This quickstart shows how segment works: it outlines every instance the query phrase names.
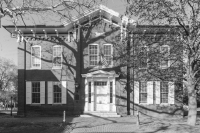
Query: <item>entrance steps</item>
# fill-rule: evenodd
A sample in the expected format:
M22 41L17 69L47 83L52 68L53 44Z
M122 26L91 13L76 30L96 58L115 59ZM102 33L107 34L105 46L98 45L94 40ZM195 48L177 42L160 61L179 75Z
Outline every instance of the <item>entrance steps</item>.
M115 112L111 112L99 111L86 111L88 112L84 112L81 116L80 114L80 117L121 117L121 115L119 115Z

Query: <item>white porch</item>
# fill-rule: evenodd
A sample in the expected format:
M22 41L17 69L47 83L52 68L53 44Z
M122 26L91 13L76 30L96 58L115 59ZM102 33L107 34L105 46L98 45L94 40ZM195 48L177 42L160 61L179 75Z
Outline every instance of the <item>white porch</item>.
M109 118L108 114L112 113L113 117L117 115L116 111L115 98L115 78L119 76L113 72L108 72L100 70L89 73L85 74L82 74L82 77L85 77L85 101L84 114L88 114L88 113L96 115L97 113L103 115L108 116Z

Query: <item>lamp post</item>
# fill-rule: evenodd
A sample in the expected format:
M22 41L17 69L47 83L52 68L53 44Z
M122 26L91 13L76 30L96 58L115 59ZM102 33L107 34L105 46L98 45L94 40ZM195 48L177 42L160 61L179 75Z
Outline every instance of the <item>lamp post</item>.
M131 60L130 58L131 52L130 53L131 47L131 43L133 43L133 38L131 30L132 32L135 29L136 25L135 21L131 19L128 20L127 29L128 29L127 32L127 37L128 35L127 40L128 38L127 43L127 115L130 115L130 98L131 80L130 81L131 77L131 73L130 75L131 68L130 64ZM133 79L133 87L132 85L133 91L133 116L134 114L134 67L133 65L133 70L131 71L133 71L132 75Z
M12 95L11 97L11 117L12 115Z

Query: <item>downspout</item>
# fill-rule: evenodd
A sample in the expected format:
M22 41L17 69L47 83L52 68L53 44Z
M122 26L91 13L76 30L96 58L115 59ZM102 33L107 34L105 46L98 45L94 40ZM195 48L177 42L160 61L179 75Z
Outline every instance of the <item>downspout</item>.
M24 115L26 118L26 42L27 41L23 40L24 44Z

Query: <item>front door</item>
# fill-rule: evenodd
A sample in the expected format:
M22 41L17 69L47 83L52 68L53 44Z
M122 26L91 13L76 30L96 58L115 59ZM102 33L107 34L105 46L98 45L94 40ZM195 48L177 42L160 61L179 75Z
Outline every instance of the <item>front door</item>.
M108 90L107 81L96 81L94 82L95 98L95 110L98 111L109 111L108 95Z

